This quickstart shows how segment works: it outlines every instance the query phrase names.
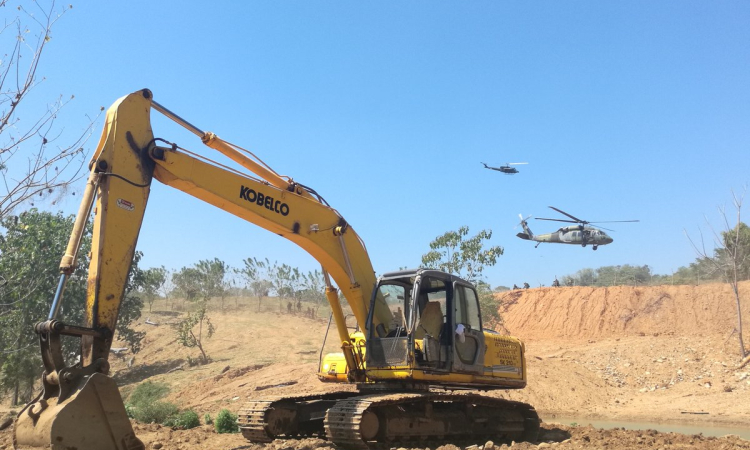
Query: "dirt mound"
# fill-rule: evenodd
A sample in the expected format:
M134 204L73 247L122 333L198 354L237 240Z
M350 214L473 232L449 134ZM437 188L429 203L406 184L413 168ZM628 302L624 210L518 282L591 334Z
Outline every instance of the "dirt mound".
M730 287L726 284L709 284L696 286L677 286L667 285L647 287L620 286L595 288L591 287L575 287L543 288L509 291L495 296L501 301L500 311L509 332L525 339L592 338L666 334L680 336L694 336L698 333L728 335L736 326L736 307ZM745 301L743 307L745 333L750 333L750 301ZM747 298L750 293L750 282L744 282L740 284L740 298Z

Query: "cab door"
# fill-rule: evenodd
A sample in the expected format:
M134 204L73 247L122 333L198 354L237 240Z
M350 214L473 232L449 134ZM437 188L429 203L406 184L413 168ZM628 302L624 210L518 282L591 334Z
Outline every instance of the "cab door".
M483 374L485 349L484 334L482 330L481 316L477 294L473 287L458 283L454 283L453 304L454 311L452 324L453 330L453 371Z

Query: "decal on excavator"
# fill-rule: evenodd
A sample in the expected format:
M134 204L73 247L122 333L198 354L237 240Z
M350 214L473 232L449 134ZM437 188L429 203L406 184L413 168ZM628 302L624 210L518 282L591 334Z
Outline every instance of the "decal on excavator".
M501 366L514 367L521 367L521 357L518 346L516 344L497 339L493 341L492 349L488 349L488 353L492 354L495 361L497 363Z
M289 213L289 206L285 203L263 194L245 186L241 186L239 197L244 200L253 203L287 217Z
M126 200L119 198L118 198L116 202L117 206L128 211L133 211L134 209L134 204Z

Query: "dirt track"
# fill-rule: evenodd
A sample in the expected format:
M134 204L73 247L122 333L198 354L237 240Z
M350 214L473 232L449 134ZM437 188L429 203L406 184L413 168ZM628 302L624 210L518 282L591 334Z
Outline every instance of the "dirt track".
M490 394L532 403L548 423L556 416L651 421L712 423L750 427L750 366L738 370L736 338L729 335L734 326L733 305L723 284L695 287L543 288L502 294L502 311L509 331L527 341L529 388L517 391ZM245 397L330 391L349 387L320 383L315 376L319 345L327 321L270 312L256 313L253 300L229 302L225 312L213 311L210 316L217 327L217 335L207 342L207 351L214 361L206 366L188 367L187 356L195 357L195 351L177 347L169 323L177 321L178 314L167 310L145 314L160 326L139 325L147 334L144 350L135 356L132 367L126 367L131 357L112 358L115 376L125 396L139 383L147 379L168 383L173 390L168 399L183 408L193 408L202 416L226 408L237 411ZM643 431L597 430L587 427L570 427L547 424L541 441L553 441L556 448L605 448L617 450L636 447L673 449L684 448L725 449L750 447L750 441ZM279 441L264 447L249 444L239 435L217 435L207 427L181 432L154 425L137 425L137 434L152 448L161 443L163 449L238 448L311 449L329 446L323 441L309 440L286 443ZM10 445L8 430L0 433L0 449ZM545 448L545 442L539 444L518 443L513 448ZM743 283L741 293L746 298L750 283ZM750 326L746 324L746 342L750 342ZM157 304L155 310L168 308Z

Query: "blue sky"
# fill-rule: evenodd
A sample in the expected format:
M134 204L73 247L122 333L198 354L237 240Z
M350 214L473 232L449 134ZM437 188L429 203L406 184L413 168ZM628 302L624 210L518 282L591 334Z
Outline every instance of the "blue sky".
M37 95L76 95L63 117L67 133L83 128L86 118L124 94L146 87L153 91L156 100L201 128L255 152L276 170L314 188L351 223L366 243L377 273L418 265L432 238L466 224L473 234L484 228L493 230L491 244L504 246L505 253L485 275L491 285L544 284L583 268L617 264L650 265L656 273L669 273L696 258L682 230L697 234L706 216L718 223L717 205L731 205L730 189L740 190L750 179L750 3L739 1L712 2L427 2L194 2L129 1L77 3L57 24L40 71L47 79ZM177 269L216 256L237 267L247 257L269 258L310 270L320 267L311 257L287 241L160 184L154 187L138 247L144 252L143 265ZM555 218L549 204L587 220L641 219L638 224L612 224L614 243L595 251L577 246L535 245L516 238L518 214ZM155 116L154 134L210 156L195 137ZM483 169L480 160L492 165L528 161L514 177ZM530 225L536 233L555 231L556 223L531 220ZM72 214L78 207L72 200L63 205Z

